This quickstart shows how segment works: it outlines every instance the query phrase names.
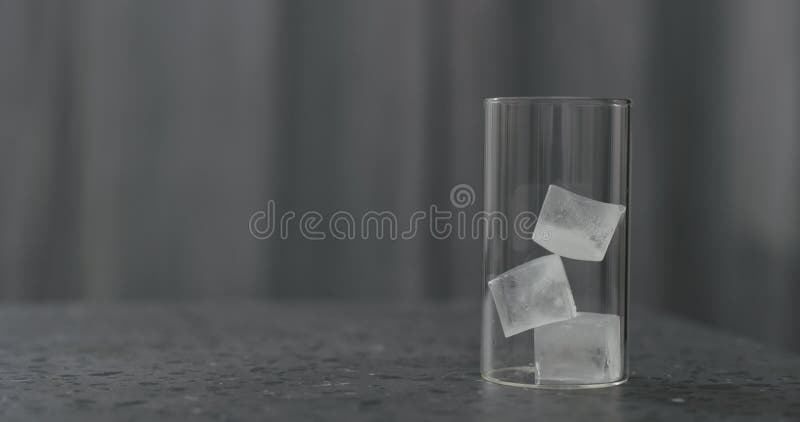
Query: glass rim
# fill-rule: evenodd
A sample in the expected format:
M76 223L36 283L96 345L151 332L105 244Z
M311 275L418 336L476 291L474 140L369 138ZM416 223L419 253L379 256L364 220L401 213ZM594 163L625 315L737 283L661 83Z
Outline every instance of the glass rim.
M483 103L487 104L566 104L589 105L599 105L629 107L632 103L631 98L589 97L552 96L518 96L516 97L499 97L485 98Z

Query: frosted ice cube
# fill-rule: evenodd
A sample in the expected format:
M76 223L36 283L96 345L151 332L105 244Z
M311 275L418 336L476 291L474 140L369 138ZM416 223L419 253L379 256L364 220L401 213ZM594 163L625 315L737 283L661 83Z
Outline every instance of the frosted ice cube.
M578 312L576 318L545 325L534 329L534 357L538 380L571 383L612 382L618 380L621 375L620 319L617 315L582 312Z
M557 255L547 255L522 264L500 275L488 283L497 309L504 335L508 337L541 325L572 318L576 313L575 304L561 258Z
M540 212L532 237L534 241L548 250L563 257L580 260L593 261L602 261L621 217L627 208L623 205L605 203L587 198L554 185L550 185Z

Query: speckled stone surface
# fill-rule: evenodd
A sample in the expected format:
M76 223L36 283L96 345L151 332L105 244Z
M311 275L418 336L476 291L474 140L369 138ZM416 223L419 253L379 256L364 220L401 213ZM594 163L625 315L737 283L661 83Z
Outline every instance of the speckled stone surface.
M242 304L83 306L40 306L4 305L0 307L0 420L5 421L144 421L215 420L228 421L265 420L275 421L364 420L387 421L446 420L472 421L647 420L800 420L800 358L684 321L634 312L630 349L633 376L625 386L579 391L524 390L482 382L478 374L479 309L466 305L423 305L412 307L312 304Z

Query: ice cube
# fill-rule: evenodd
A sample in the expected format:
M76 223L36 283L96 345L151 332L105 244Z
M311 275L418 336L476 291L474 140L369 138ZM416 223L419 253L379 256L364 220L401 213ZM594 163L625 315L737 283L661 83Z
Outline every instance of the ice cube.
M578 312L576 318L545 325L534 329L534 356L538 382L544 381L570 383L616 382L621 376L620 318L616 315L585 312Z
M561 258L557 255L549 255L529 261L510 270L491 280L488 284L495 302L504 335L508 337L542 325L571 318L576 314L575 304Z
M627 208L623 205L605 203L587 198L554 185L550 185L537 221L532 238L537 243L551 252L571 259L591 261L602 261L621 217Z

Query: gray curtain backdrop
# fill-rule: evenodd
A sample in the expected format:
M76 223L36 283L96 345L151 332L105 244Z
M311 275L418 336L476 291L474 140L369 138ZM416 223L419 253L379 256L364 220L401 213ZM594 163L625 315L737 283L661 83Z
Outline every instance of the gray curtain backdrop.
M154 299L331 298L374 301L478 298L481 290L481 246L479 240L435 240L425 232L410 240L304 240L294 227L288 239L256 240L247 229L250 216L274 199L277 212L394 211L402 221L433 204L448 209L450 188L463 182L476 188L479 198L468 211L477 211L482 203L483 97L518 95L624 96L634 98L632 299L634 304L667 309L800 351L800 186L800 2L789 0L675 2L671 1L361 1L58 1L0 0L0 298L5 301Z

